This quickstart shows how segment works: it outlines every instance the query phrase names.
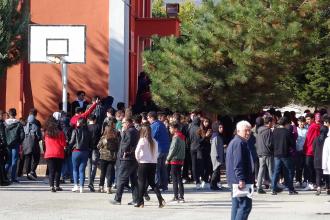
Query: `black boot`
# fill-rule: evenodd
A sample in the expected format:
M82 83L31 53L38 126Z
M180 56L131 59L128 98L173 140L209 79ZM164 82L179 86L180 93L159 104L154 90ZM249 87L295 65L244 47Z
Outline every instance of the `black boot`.
M157 197L157 198L159 202L159 208L163 208L165 205L165 201L161 195L160 195L158 196Z
M145 207L144 206L144 201L140 202L139 202L134 205L134 207L141 208Z
M2 186L6 186L10 185L10 181L7 179L5 171L3 166L1 164L0 169L0 185Z

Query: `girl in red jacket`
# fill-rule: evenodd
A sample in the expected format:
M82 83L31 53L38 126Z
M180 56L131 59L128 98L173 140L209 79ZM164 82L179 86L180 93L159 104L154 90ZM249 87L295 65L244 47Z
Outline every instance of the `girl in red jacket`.
M60 128L58 123L53 117L49 117L46 123L45 130L45 145L46 149L44 157L47 161L49 172L49 183L51 188L51 192L62 191L62 189L60 186L60 180L63 158L64 160L64 149L66 145L66 141L64 132ZM54 179L56 183L56 189L54 186Z

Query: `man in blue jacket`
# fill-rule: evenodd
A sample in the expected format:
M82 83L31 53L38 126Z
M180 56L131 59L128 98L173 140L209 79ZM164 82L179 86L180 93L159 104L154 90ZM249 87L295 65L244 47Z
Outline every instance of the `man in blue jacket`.
M229 185L238 184L238 188L243 189L246 187L246 184L254 184L254 167L253 156L251 151L248 145L248 141L251 134L251 126L249 122L245 121L239 121L236 126L237 134L232 140L229 144L227 151L226 158L226 166L227 180ZM231 220L246 220L252 208L252 199L248 197L232 197L232 205Z
M157 120L157 113L155 112L149 112L147 116L148 121L151 125L151 129L153 138L157 141L158 145L158 157L156 169L156 183L159 187L161 189L164 191L168 190L168 176L166 166L165 164L166 160L169 150L170 142L169 135L168 131L163 122Z

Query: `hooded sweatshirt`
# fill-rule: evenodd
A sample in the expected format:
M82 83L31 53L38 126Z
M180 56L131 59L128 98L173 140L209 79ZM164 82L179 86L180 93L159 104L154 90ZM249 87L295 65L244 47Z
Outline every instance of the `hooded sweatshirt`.
M25 135L34 134L36 135L38 140L41 140L42 136L41 132L39 128L36 124L35 117L34 115L29 115L27 120L27 124L24 127L24 131Z
M27 123L24 127L24 132L25 136L24 140L22 144L23 150L24 155L27 155L39 149L38 147L38 143L42 138L42 136L40 128L36 125L35 120L35 116L33 115L29 115L28 118Z
M25 136L22 124L16 119L14 118L10 118L5 121L6 129L6 137L8 146L11 147L18 145L16 144L21 144L24 139L24 135Z
M273 150L271 145L272 137L272 131L269 127L265 126L262 126L258 128L256 138L256 144L257 152L258 156L272 156L273 154Z
M185 136L179 131L178 131L173 135L170 148L169 153L166 160L167 160L169 164L174 165L183 165L185 157Z
M304 154L307 156L314 156L313 149L313 143L316 138L320 135L320 128L321 128L320 124L314 123L312 123L308 129L308 130L305 141L304 148Z
M201 143L203 139L202 138L200 134L198 133L200 129L200 122L201 124L200 118L196 117L197 118L194 118L191 125L189 129L189 135L190 147L191 151L196 151L201 150Z

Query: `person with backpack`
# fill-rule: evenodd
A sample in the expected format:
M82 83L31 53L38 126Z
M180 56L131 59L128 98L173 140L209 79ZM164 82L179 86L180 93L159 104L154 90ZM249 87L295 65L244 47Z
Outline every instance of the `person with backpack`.
M5 131L5 125L3 119L4 112L1 109L0 112L0 186L6 186L10 184L10 183L7 179L5 172L5 163L7 155L7 145Z
M42 138L41 130L39 126L36 124L35 120L35 116L32 114L30 114L27 119L27 123L24 127L25 138L22 144L23 149L23 153L25 160L25 165L27 177L30 180L35 180L37 179L36 170L39 163L40 157L40 151L39 142ZM33 159L33 164L32 162Z
M15 108L11 108L8 112L9 118L5 121L6 129L5 128L7 145L9 154L8 155L8 160L6 164L5 168L7 175L10 170L11 170L10 176L11 180L11 182L20 183L17 179L17 165L19 154L19 147L22 143L24 139L25 134L24 131L22 124L16 118L17 113Z
M101 173L100 178L99 188L98 192L102 193L105 192L104 188L105 176L107 179L107 184L106 193L111 194L111 178L114 174L115 170L115 165L116 163L120 140L120 136L119 132L115 129L116 119L112 118L114 119L109 119L108 124L109 125L105 126L103 135L100 140L97 146L98 151L99 149L100 157L100 161L99 161Z

